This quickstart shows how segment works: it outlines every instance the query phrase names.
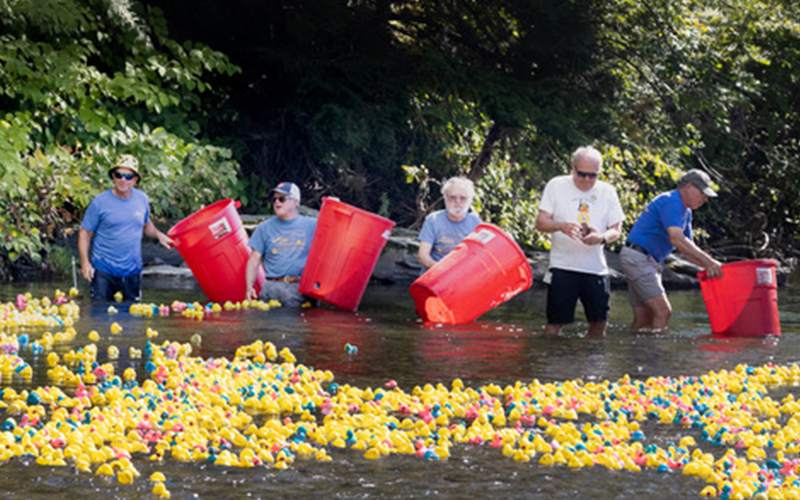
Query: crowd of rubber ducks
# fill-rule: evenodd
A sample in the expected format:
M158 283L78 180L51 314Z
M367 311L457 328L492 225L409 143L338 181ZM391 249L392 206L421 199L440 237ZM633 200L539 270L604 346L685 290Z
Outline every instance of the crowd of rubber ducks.
M171 305L159 304L161 305L137 303L131 304L129 310L130 314L137 316L169 316L171 312L180 314L184 317L196 319L202 321L206 315L225 311L255 309L266 311L272 308L281 307L280 302L274 299L267 302L259 300L235 302L228 301L221 305L217 303L208 303L203 305L198 302L190 303L174 300ZM108 314L114 314L118 313L118 309L112 305L108 309Z
M698 479L698 495L725 499L800 500L800 403L791 392L800 386L800 368L796 365L746 366L694 376L588 381L579 379L545 383L535 380L503 386L492 384L471 388L458 379L446 384L417 386L405 391L393 380L381 387L363 388L336 383L334 373L301 365L289 350L261 341L239 347L232 359L193 357L193 347L202 342L198 334L189 343L155 342L157 331L149 328L145 345L130 357L142 363L116 374L117 349L100 357L91 332L88 344L60 355L52 350L54 343L81 338L72 325L80 313L74 302L29 298L0 306L5 322L0 330L0 374L4 383L17 376L30 380L33 368L20 357L36 345L45 353L49 385L24 391L0 385L0 462L27 455L40 465L72 467L84 473L111 477L124 486L141 476L135 463L145 460L212 464L216 467L233 467L285 469L304 461L331 461L337 453L357 453L368 459L388 459L395 454L412 455L424 460L447 460L455 446L489 446L508 459L537 466L582 469L600 467L633 473L644 470L680 474ZM19 333L21 326L63 326L65 330L31 341L28 333ZM168 480L161 471L150 475L153 496L169 498ZM648 441L647 430L669 428L676 439L666 444ZM245 307L275 307L252 303L220 306L217 312ZM347 342L345 352L354 356L358 349ZM135 311L154 311L153 306L136 305ZM123 331L116 322L111 325L111 335Z

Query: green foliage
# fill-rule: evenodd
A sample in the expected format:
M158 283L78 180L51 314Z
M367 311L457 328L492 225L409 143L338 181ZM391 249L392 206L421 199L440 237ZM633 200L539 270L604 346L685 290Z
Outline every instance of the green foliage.
M165 20L158 9L146 9L133 2L54 0L19 0L0 4L0 109L4 110L0 123L0 260L15 260L24 254L36 260L48 243L57 238L65 227L78 221L93 196L110 185L106 174L118 153L136 154L143 166L144 186L153 201L153 212L156 216L181 217L210 202L236 193L238 167L230 150L212 144L199 133L214 120L214 110L227 99L210 84L212 77L235 74L240 70L223 55L199 44L168 39Z
M535 230L535 220L542 189L529 188L522 178L524 174L519 168L514 169L511 165L500 162L496 162L491 165L486 174L479 182L476 187L476 193L477 201L475 206L482 220L496 224L505 230L518 244L527 249L546 248L548 243L544 235Z
M798 221L796 200L800 199L798 163L800 156L795 130L798 126L798 100L796 96L796 72L800 64L800 10L795 2L683 0L672 2L612 2L602 32L605 61L623 82L614 121L622 139L619 146L629 151L646 151L675 165L706 169L720 185L723 195L698 214L713 236L710 242L721 253L733 256L780 255L797 250L793 235Z
M149 0L168 12L134 2L99 0L0 0L0 256L10 257L39 252L67 220L77 220L93 195L109 185L105 172L116 154L127 151L140 157L145 173L142 186L151 196L155 215L176 218L224 196L237 197L249 211L267 211L267 192L277 181L292 180L303 187L304 203L314 205L329 194L411 226L440 203L439 181L462 172L477 181L479 215L504 227L529 249L548 244L533 229L539 193L548 179L567 170L569 152L581 144L597 144L606 158L603 176L620 190L627 230L653 195L673 187L682 169L706 169L720 186L722 196L697 213L698 225L711 233L708 241L719 253L764 255L796 252L800 177L800 111L796 77L800 61L800 5L786 0L609 0L486 0L355 2L321 0L310 10L304 1L258 2L232 0L221 10L216 2ZM244 71L204 44L170 38L168 28L226 51ZM222 145L215 134L233 137Z

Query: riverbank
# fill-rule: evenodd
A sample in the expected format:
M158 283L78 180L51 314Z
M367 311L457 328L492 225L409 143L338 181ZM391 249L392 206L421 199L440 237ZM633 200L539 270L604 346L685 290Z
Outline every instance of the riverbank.
M417 260L418 244L418 231L395 227L392 232L372 274L373 282L388 284L411 284L423 271ZM77 241L78 226L76 226L69 237L57 243L40 264L24 258L0 270L0 282L20 281L24 282L47 281L73 273L72 266L76 267L77 280L80 280ZM194 277L179 252L166 249L153 240L144 239L142 249L145 281L167 288L190 289L198 286ZM664 287L673 290L699 288L699 281L696 276L700 268L682 258L676 253L667 259L663 274ZM526 255L531 266L535 283L540 283L549 266L549 251L528 251ZM610 271L612 289L627 289L627 283L620 267L618 250L606 250L606 256ZM783 262L778 262L776 273L779 286L784 286L797 265L796 258ZM241 214L242 221L248 233L269 216ZM301 206L303 215L318 217L318 211ZM172 224L161 224L162 229L166 230Z

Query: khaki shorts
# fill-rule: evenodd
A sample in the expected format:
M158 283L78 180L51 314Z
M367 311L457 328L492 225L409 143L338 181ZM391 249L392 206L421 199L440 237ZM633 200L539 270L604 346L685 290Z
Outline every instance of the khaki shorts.
M627 279L629 302L634 308L644 306L644 300L660 296L666 294L662 281L662 266L651 257L646 254L628 247L623 247L620 253L620 264Z
M278 301L285 307L300 307L303 303L314 300L298 292L299 282L289 283L281 281L266 281L262 286L259 296L259 299L266 302L273 299Z

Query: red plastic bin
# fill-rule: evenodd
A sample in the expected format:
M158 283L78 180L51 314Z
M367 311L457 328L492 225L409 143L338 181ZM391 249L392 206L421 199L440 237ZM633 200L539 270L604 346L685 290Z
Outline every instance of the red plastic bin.
M531 287L533 280L531 268L523 252L512 238L500 228L492 224L482 223L468 236L440 261L411 284L410 292L415 301L417 313L426 323L461 324L472 322L486 312Z
M299 285L299 292L344 309L356 310L358 306L383 248L395 223L392 221L334 199L324 198L318 219L314 237Z
M781 334L778 307L776 271L776 261L768 259L753 259L722 264L723 276L718 279L708 279L705 271L701 271L698 276L709 317L712 333L733 336L760 336Z
M188 265L202 290L211 302L238 302L245 299L245 280L246 264L251 250L247 245L249 238L243 226L237 210L241 203L228 198L214 203L196 212L179 222L168 231L168 236L174 240L176 248ZM255 291L259 291L264 281L264 268L260 265Z

